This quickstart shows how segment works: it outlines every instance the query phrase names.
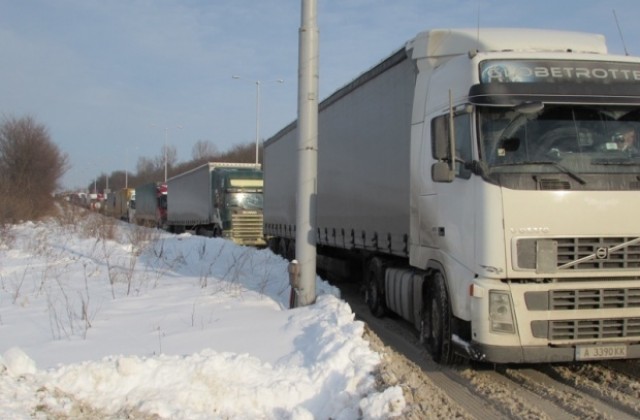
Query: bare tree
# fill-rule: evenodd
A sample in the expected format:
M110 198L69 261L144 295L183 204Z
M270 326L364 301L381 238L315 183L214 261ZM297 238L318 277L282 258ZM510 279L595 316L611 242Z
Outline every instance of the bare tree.
M153 161L149 158L143 157L139 157L136 167L138 175L146 175L146 174L155 172L157 169Z
M156 168L164 170L165 158L168 168L174 167L178 160L177 155L177 150L175 146L170 145L164 146L161 149L160 155L154 158L154 163Z
M194 161L201 162L205 162L214 159L218 154L217 148L213 142L206 140L198 140L195 144L192 149L192 157Z
M135 182L131 183L132 187L134 187L148 183L157 181L161 179L163 175L161 173L163 169L156 167L154 160L144 157L139 157L137 164L137 172L135 176Z
M218 156L218 160L222 162L252 163L255 163L255 143L247 143L249 144L238 145L234 146L228 151ZM262 157L262 152L260 152L260 156Z
M59 186L60 179L68 169L68 158L52 141L45 126L36 122L32 117L14 118L6 118L0 127L0 191L4 203L0 208L0 223L11 223L21 220L34 220L47 214L53 209L53 194Z

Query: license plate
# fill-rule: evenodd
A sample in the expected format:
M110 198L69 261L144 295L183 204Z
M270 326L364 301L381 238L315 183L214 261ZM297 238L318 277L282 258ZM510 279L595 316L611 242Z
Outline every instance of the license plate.
M575 356L577 360L593 360L606 359L627 358L627 345L586 345L584 346L576 346Z

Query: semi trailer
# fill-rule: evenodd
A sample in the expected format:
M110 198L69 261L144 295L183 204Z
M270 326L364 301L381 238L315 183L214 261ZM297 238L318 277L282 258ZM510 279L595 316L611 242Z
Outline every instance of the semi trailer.
M162 229L166 228L167 216L167 194L168 196L167 184L159 182L151 182L135 188L135 212L133 212L135 223L142 226L153 227Z
M240 245L262 246L266 244L263 233L263 216L262 212L263 200L263 177L260 165L245 163L210 162L168 179L169 190L167 223L170 231L178 233L191 230L200 235L227 238Z
M319 267L361 267L365 298L372 313L380 317L390 311L412 323L435 360L446 365L465 359L497 363L537 363L640 357L640 157L637 151L640 128L640 58L609 54L604 37L598 34L526 29L439 29L422 32L394 53L318 104L318 167L314 220ZM296 216L297 130L295 121L265 141L264 164L265 188L264 220L271 248L292 258ZM627 148L621 140L635 137L635 145Z
M131 197L135 196L135 190L131 188L123 188L115 191L109 192L105 201L105 207L104 209L105 215L129 222L130 221L129 214Z

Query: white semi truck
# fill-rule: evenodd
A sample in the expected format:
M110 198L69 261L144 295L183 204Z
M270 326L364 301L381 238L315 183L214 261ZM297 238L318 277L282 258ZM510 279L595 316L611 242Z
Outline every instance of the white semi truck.
M321 102L319 109L318 172L315 206L319 266L337 267L336 261L362 262L366 299L372 312L380 316L390 310L414 324L434 359L446 365L462 358L499 363L528 363L640 357L640 158L636 148L640 146L640 58L608 54L603 35L556 31L484 28L471 30L444 29L422 32L395 53ZM290 255L295 235L297 137L295 121L265 142L265 234L271 236L271 248Z

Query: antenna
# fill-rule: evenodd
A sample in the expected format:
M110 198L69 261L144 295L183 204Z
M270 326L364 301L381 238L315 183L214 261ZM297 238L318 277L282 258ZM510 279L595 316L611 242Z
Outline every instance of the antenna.
M477 45L476 50L479 51L480 47L480 3L478 0L477 7Z
M629 55L626 45L621 28L619 24L615 10L616 9L613 9L613 13L614 17L621 40L623 45L624 51L626 56L630 56Z

